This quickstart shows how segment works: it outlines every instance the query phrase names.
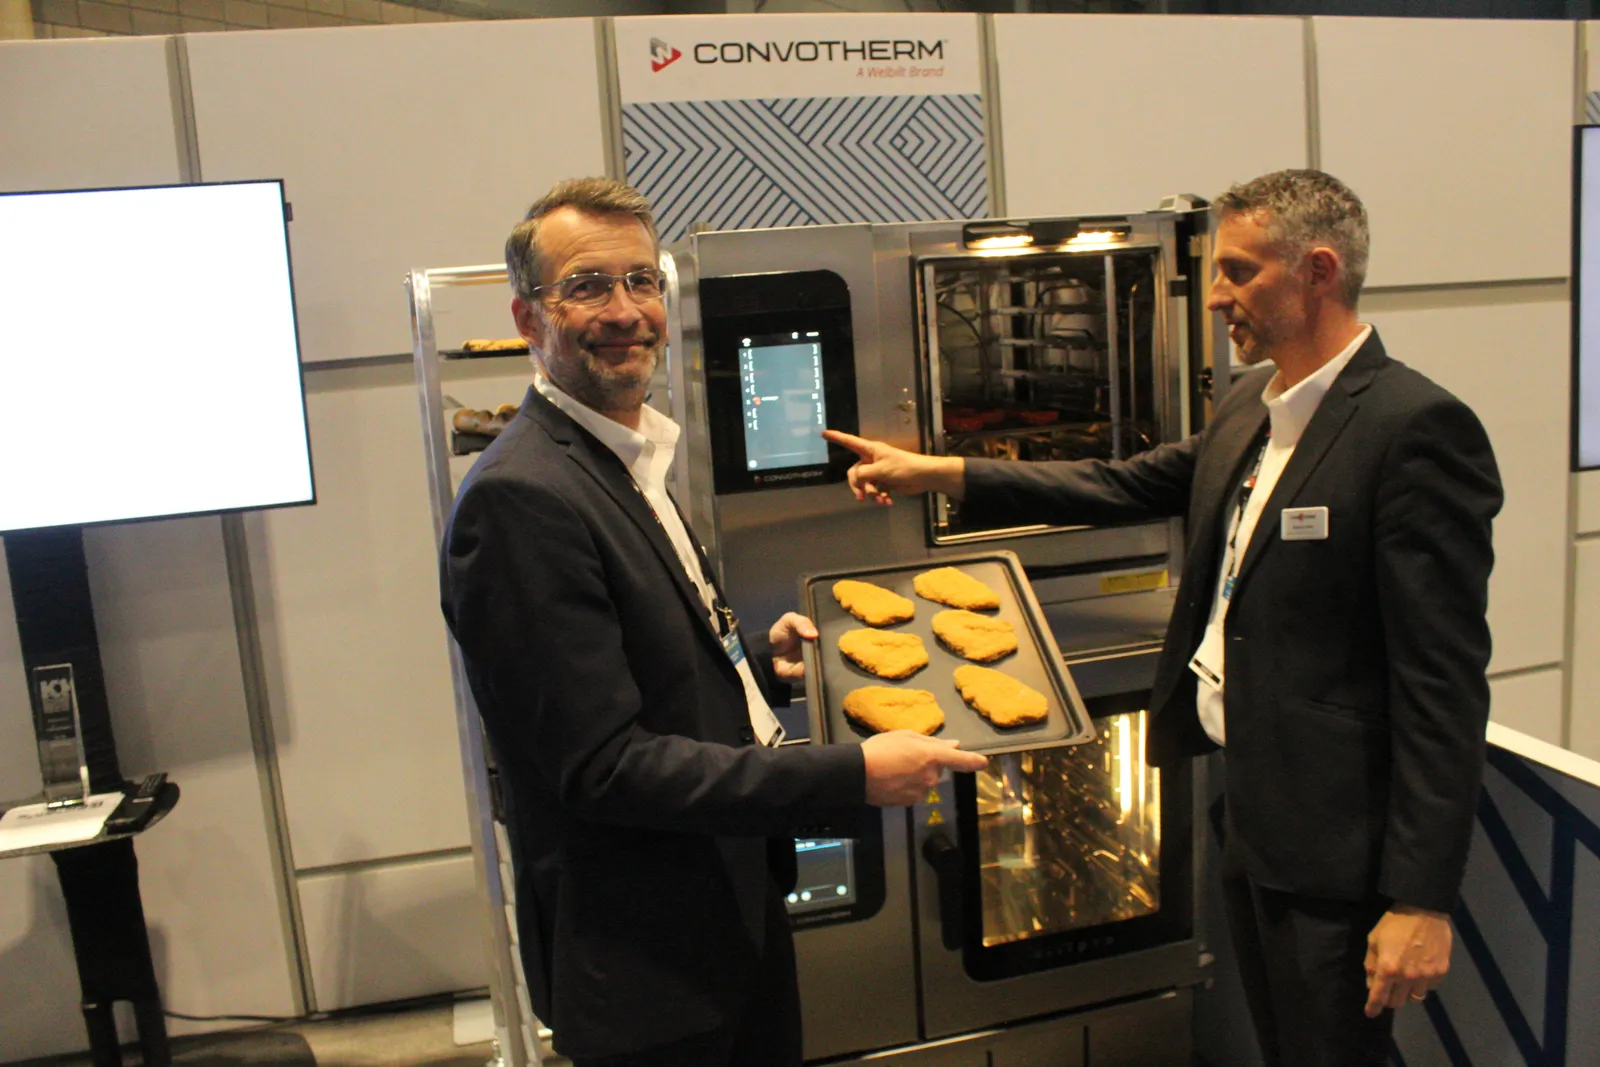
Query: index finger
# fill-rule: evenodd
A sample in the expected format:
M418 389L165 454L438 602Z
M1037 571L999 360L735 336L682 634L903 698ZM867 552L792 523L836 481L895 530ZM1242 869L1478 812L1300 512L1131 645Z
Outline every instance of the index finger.
M1369 991L1369 995L1365 1010L1366 1015L1370 1018L1376 1018L1387 1006L1393 980L1380 974L1373 976Z
M872 443L866 439L841 431L830 429L825 429L820 433L825 439L854 451L859 456L866 459L871 459L874 453Z

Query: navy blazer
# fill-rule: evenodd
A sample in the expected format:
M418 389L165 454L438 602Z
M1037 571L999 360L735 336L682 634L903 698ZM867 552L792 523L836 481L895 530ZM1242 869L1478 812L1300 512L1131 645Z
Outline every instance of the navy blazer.
M815 826L853 826L865 796L864 762L858 746L796 746L774 750L754 744L743 686L663 528L617 455L531 388L519 414L479 459L462 485L449 520L441 561L442 602L504 782L502 794L516 871L516 907L522 956L535 1012L554 1029L558 1048L569 1057L600 1058L637 1051L718 1028L741 1006L763 946L764 918L773 877L793 879L793 834Z
M1225 625L1229 850L1258 884L1319 897L1360 901L1375 895L1444 912L1453 908L1463 875L1480 781L1488 701L1487 583L1492 566L1491 521L1504 499L1490 442L1472 410L1430 380L1387 356L1375 330L1332 383L1274 489L1242 561ZM967 498L977 506L1038 521L1109 523L1186 515L1186 557L1153 693L1149 756L1159 766L1215 749L1199 724L1191 657L1200 642L1216 592L1225 520L1268 422L1262 394L1274 370L1267 366L1235 382L1206 431L1122 462L1022 463L967 461ZM1278 533L1284 507L1328 507L1327 539L1283 542Z

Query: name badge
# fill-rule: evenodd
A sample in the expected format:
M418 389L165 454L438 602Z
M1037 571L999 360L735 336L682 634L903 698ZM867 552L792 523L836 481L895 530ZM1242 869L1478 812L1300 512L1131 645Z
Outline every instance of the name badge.
M745 654L736 629L731 629L721 640L725 651L741 679L746 697L748 713L752 728L759 743L767 747L776 747L785 739L786 733L761 692Z
M1286 508L1282 510L1280 536L1283 541L1306 541L1327 539L1329 535L1329 508L1325 506L1298 508Z
M1199 678L1213 688L1220 690L1224 685L1224 636L1223 627L1220 621L1208 625L1201 642L1188 665Z

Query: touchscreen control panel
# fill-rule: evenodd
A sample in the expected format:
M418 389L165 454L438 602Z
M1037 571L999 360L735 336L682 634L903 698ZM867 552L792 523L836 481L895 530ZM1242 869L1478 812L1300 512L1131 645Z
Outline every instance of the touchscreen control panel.
M857 433L855 382L849 288L840 276L830 271L807 271L705 278L701 281L708 415L716 493L723 494L843 481L854 456L820 437L826 427Z

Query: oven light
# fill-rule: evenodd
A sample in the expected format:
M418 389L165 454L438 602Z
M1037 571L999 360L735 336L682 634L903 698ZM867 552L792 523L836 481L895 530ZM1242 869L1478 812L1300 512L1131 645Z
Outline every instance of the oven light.
M964 247L975 250L994 249L1012 249L1030 246L1034 243L1034 236L1027 225L1004 220L977 220L964 225L962 229L962 242Z
M976 250L989 249L1005 249L1027 247L1033 245L1033 239L1031 235L1024 233L977 238L969 243L968 247Z
M1118 790L1121 812L1119 823L1125 822L1133 807L1133 758L1131 748L1132 740L1128 717L1124 714L1117 719L1117 741L1119 769Z
M1066 247L1078 247L1102 245L1126 242L1128 235L1126 231L1104 230L1082 231L1064 243Z

